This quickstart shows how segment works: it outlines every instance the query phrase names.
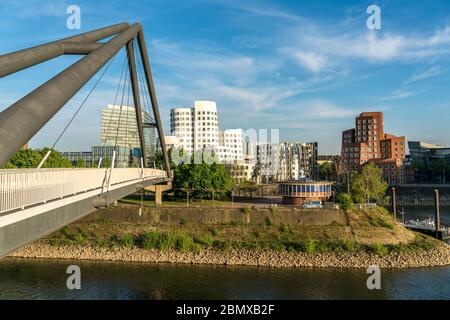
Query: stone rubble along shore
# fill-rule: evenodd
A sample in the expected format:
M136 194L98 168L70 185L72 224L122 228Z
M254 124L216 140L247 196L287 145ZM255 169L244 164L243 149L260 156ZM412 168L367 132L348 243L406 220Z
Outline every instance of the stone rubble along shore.
M72 259L87 260L133 262L219 265L248 266L256 266L278 268L313 267L320 268L366 268L373 265L383 268L393 268L397 269L442 266L450 266L450 246L443 243L430 250L418 250L411 253L391 253L383 257L364 252L322 253L309 254L305 253L280 251L246 250L232 250L224 252L211 249L207 249L196 252L190 252L150 250L137 248L121 248L112 250L107 248L90 246L54 246L39 242L20 249L11 255L11 257L20 258L55 259Z

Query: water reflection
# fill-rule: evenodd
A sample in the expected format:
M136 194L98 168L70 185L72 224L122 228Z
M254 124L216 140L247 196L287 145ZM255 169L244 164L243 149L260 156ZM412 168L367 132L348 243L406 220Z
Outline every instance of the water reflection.
M450 281L450 268L436 268L400 271L382 271L382 291L369 291L366 286L367 275L364 270L344 271L340 270L298 269L277 269L246 267L205 266L98 262L30 260L5 259L0 262L0 299L387 299L450 299L448 285ZM82 272L82 291L71 291L66 288L66 268L71 264L80 265Z

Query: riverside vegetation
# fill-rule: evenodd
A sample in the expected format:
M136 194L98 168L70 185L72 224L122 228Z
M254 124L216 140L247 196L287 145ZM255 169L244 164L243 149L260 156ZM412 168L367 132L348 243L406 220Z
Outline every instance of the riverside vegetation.
M146 223L119 222L108 219L107 215L93 221L79 221L34 244L30 247L18 251L14 256L60 258L63 252L75 251L69 258L77 257L87 251L96 253L87 255L86 258L110 260L199 263L226 263L230 260L236 259L235 264L265 265L278 267L289 266L338 266L346 267L366 265L370 260L391 267L406 267L432 265L450 265L450 254L448 246L430 237L409 231L396 223L386 210L379 208L362 210L353 209L344 212L346 223L332 222L328 225L310 225L276 224L268 217L264 223L248 224L238 221L211 225L190 223L186 220L180 220L178 225L157 225ZM40 248L39 255L33 254L33 247ZM296 261L288 264L282 261L288 258ZM242 261L237 258L241 256L249 256ZM161 258L166 252L166 258Z

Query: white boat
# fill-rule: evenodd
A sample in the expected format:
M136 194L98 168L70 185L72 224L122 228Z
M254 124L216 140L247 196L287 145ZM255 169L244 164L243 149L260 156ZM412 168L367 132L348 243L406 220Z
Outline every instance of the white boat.
M406 223L405 224L406 227L409 227L422 229L435 230L436 228L435 220L430 218L423 220L415 219L417 220L410 220Z

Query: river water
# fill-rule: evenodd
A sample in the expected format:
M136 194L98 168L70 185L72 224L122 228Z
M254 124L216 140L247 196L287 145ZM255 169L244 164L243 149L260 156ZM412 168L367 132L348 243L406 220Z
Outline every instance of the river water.
M7 259L0 260L0 299L443 299L450 300L450 267L403 270L381 270L381 290L367 290L366 281L369 275L363 270L313 269L272 269L268 268L156 264L96 262L57 260ZM66 270L69 265L78 265L81 269L81 290L68 290L66 286L67 277ZM433 213L432 208L422 208L418 209L406 208L406 218L426 218ZM450 225L450 210L445 208L442 212L442 223Z

